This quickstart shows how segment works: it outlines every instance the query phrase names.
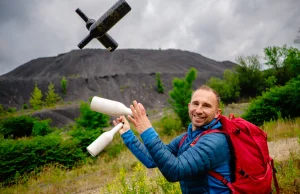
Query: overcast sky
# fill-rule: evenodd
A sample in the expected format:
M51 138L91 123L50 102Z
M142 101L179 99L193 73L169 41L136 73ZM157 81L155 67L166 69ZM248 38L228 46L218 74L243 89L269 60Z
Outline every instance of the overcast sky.
M244 56L255 55L264 56L263 49L268 46L281 46L285 44L300 48L292 42L299 36L300 18L300 0L126 0L133 9L108 32L119 44L119 49L126 48L167 49L171 48L192 51L218 61L229 60L235 62L238 56ZM0 75L10 71L19 66L33 59L52 56L78 49L77 44L86 36L88 32L82 19L74 12L78 7L90 18L97 19L109 9L118 0L0 0ZM98 41L94 40L84 48L104 48Z

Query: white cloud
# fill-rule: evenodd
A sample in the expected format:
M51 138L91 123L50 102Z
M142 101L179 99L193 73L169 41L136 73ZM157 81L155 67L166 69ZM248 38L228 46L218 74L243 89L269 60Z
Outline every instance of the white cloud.
M294 46L293 41L297 37L300 24L300 0L254 0L250 1L244 0L191 0L187 1L179 0L126 0L133 9L108 32L119 44L119 48L134 48L163 49L172 48L193 51L215 60L228 60L235 61L236 57L243 55L263 55L263 48L274 45L278 46L287 45ZM77 44L86 36L88 32L83 21L75 12L78 7L90 18L97 19L109 9L117 1L105 0L74 0L64 1L56 0L46 1L26 0L26 4L20 0L0 0L0 74L10 71L22 64L36 58L57 55L77 48ZM104 48L98 41L94 40L85 48Z

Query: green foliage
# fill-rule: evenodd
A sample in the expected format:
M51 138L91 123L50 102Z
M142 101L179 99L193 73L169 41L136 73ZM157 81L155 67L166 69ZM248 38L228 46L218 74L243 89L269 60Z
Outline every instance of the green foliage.
M64 94L68 93L67 92L67 79L63 76L60 83L61 83L61 87L63 91Z
M257 125L262 125L266 121L277 120L279 115L283 118L294 118L300 116L300 100L299 96L300 92L300 76L288 82L285 86L279 86L271 88L271 89L263 94L263 95L252 101L246 112L242 117L251 122Z
M278 163L275 163L275 166L277 173L276 172L278 182L281 189L280 192L283 193L299 193L300 189L300 178L299 180L300 174L300 154L291 154L289 159L285 161L282 161Z
M17 112L17 109L14 107L9 107L7 110L8 113L13 113Z
M180 186L178 182L176 183L170 183L159 173L157 169L154 170L150 177L145 168L141 163L137 163L137 165L133 169L132 177L128 175L127 169L121 168L117 177L112 183L106 184L106 188L100 191L106 193L115 193L138 194L151 193L164 194L180 194L181 192Z
M160 73L156 73L156 75L157 89L158 93L164 93L164 88L163 84L161 80Z
M38 87L36 83L33 91L31 94L30 103L31 107L34 107L32 108L36 110L40 109L43 104L42 97L43 99L43 95L42 92Z
M236 70L239 82L241 94L245 96L253 96L260 95L262 92L264 88L263 87L262 76L261 69L261 65L259 61L258 56L252 55L254 56L249 56L245 57L241 56L237 58L237 63L240 65L236 66ZM221 98L223 97L222 95Z
M23 110L27 110L28 108L27 102L26 104L25 102L22 106L22 108Z
M268 89L275 86L276 81L277 83L277 78L274 76L270 76L266 78L265 81L265 85L266 89Z
M2 104L0 104L0 116L3 115L7 114L7 112Z
M109 116L104 114L93 111L90 108L90 104L89 104L85 102L81 102L80 105L80 117L76 119L76 123L80 126L81 126L88 130L93 130L109 126Z
M87 152L86 148L95 140L99 137L102 132L103 134L103 131L101 130L87 130L81 127L75 127L74 129L67 133L71 136L73 140L77 142L77 147L79 148L85 153Z
M215 90L221 97L222 101L228 103L234 101L238 99L240 95L239 90L240 92L239 82L237 74L233 72L230 70L225 70L223 75L223 79L212 77L207 81L206 85L207 85Z
M289 48L285 45L281 47L276 46L268 47L264 49L266 62L266 66L267 65L274 70L274 75L278 80L277 84L282 85L283 85L289 80L298 76L300 71L300 51L296 48L291 47Z
M48 87L48 92L46 93L46 97L45 102L47 106L52 106L56 104L56 102L60 100L60 96L59 95L55 93L54 85L51 81Z
M162 117L159 121L154 123L155 125L155 127L162 128L165 135L173 135L175 131L176 132L180 132L182 129L182 124L180 120L177 115L171 114L166 114L166 115Z
M57 135L50 135L42 137L40 136L30 139L0 141L0 157L2 160L0 164L0 181L6 185L15 183L15 178L16 173L23 175L39 168L48 163L57 163L61 164L67 168L71 167L75 164L83 160L85 156L82 152L81 149L77 148L79 142L68 139L64 141L61 136Z
M19 116L6 118L0 121L0 133L3 134L5 139L13 138L15 139L27 136L28 137L32 136L30 135L36 136L40 135L41 136L47 135L49 133L53 131L50 127L49 123L52 121L50 119L46 120L40 120L36 118L30 116L24 115L21 116Z
M286 57L284 61L285 64L289 67L291 78L294 78L300 75L300 50L296 48L291 47L289 48L288 48Z
M53 130L53 128L52 130L50 126L51 120L49 119L40 121L37 120L33 122L32 133L33 136L44 136L52 132Z
M5 139L13 137L14 139L26 136L28 137L31 136L34 123L36 120L35 118L28 116L18 116L16 117L12 117L6 118L0 121L0 133L2 133L3 134Z
M123 140L120 140L121 142L117 144L110 145L107 149L106 152L107 150L106 154L107 153L109 157L109 159L112 159L118 156L121 152L121 151L125 149L126 147L122 141Z
M183 79L175 78L174 78L172 82L173 88L169 93L170 98L168 101L174 111L178 116L180 118L181 122L185 127L189 124L190 120L188 113L188 103L190 103L192 92L193 92L192 87L193 81L196 79L197 75L197 71L195 68L191 68Z

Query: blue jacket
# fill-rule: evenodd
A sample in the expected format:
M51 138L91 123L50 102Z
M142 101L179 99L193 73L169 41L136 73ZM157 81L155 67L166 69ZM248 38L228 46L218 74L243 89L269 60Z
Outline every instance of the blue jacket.
M230 182L230 151L227 140L224 134L218 133L213 133L202 136L192 148L190 145L199 134L211 127L211 130L222 127L221 123L219 122L213 126L209 126L215 121L213 121L206 126L193 131L192 130L192 125L190 124L188 128L188 136L180 147L179 146L180 141L186 133L181 134L174 139L167 145L163 143L154 129L155 128L150 128L141 134L141 138L145 144L141 143L131 130L130 130L121 135L125 144L138 159L148 168L158 167L161 172L168 181L173 182L180 182L182 193L230 193L229 188L222 183L206 173L208 170L212 170L221 174Z

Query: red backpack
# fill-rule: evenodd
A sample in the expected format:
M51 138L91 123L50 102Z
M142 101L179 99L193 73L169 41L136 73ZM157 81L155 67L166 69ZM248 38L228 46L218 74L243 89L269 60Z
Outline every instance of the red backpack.
M255 125L241 118L235 118L231 113L229 119L222 115L217 119L221 122L222 126L221 130L213 129L215 130L208 130L202 133L189 145L194 146L200 137L206 134L218 132L227 134L228 135L233 148L234 168L234 179L232 182L228 182L222 175L213 171L208 171L209 175L217 179L229 187L233 194L239 194L246 193L257 194L271 194L272 174L274 179L274 183L277 193L279 193L279 188L275 173L276 173L274 166L273 159L269 155L267 140L267 134ZM179 147L183 143L187 135L185 135L180 142Z

